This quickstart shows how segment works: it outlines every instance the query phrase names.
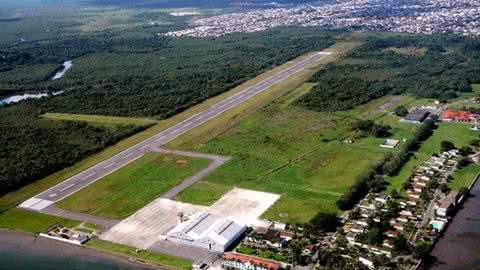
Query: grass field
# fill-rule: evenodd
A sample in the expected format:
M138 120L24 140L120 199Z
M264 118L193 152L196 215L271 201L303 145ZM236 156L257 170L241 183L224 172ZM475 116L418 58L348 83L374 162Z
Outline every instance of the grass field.
M58 224L67 227L72 227L76 226L82 222L73 221L57 217L39 213L34 213L12 208L0 213L0 229L16 230L34 234L41 232L46 232L47 229L53 225Z
M130 164L90 185L62 201L58 203L59 207L70 211L86 213L107 218L125 218L137 211L148 203L180 183L185 178L200 170L208 165L209 161L205 159L196 159L185 157L181 157L156 153L147 153L146 155Z
M101 124L108 125L134 125L145 126L152 125L158 123L158 121L150 119L133 118L125 117L102 116L98 115L71 114L63 113L45 113L41 117L54 120L76 121L80 121L84 122Z
M144 250L137 254L134 254L135 248L123 245L97 239L94 239L86 243L88 247L89 247L107 252L124 256L132 257L139 261L166 267L170 269L184 269L188 270L191 269L192 262L188 260L167 255Z
M207 177L177 196L178 200L191 203L208 205L214 202L233 186L277 193L282 195L281 199L265 214L264 218L293 223L306 222L319 211L332 212L337 211L335 203L341 195L369 166L383 158L384 154L390 151L379 146L384 139L371 137L355 138L352 144L344 143L345 139L352 139L351 124L356 119L378 116L377 108L383 102L377 101L364 105L353 111L337 113L325 113L308 111L296 106L292 102L311 88L313 84L304 84L257 112L245 118L234 126L224 130L217 136L201 144L195 144L186 139L181 147L197 151L221 154L231 156L231 160ZM392 137L404 136L412 126L395 124Z
M445 140L453 142L456 147L461 147L469 144L470 141L477 138L479 133L471 130L469 125L457 123L439 123L437 128L432 136L426 141L422 145L412 158L406 163L398 175L391 177L387 177L386 179L390 184L387 188L387 193L394 189L400 191L402 183L407 180L408 177L416 167L425 161L434 153L440 153L440 143Z
M449 183L449 187L453 190L459 191L462 187L468 187L472 182L476 175L480 173L480 166L474 163L472 163L467 166L461 169L454 172L453 176L453 180Z

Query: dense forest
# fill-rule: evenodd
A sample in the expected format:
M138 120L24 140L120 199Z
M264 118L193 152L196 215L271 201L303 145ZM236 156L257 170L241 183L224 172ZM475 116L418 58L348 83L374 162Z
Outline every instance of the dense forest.
M345 59L331 65L314 75L311 81L318 83L311 92L303 97L299 102L306 107L313 110L326 111L347 110L364 103L387 94L409 94L419 97L426 97L446 100L457 97L458 93L471 91L471 83L480 83L480 39L443 35L421 36L389 35L384 36L374 35L367 40L365 44L351 51Z
M89 125L83 122L55 121L37 118L38 111L27 103L0 109L0 195L43 177L68 166L99 150L139 131L145 127L124 125L114 126Z
M38 117L45 112L57 112L128 116L139 116L163 119L213 96L224 92L264 71L298 56L308 51L322 49L334 43L335 32L324 31L314 28L283 28L261 33L237 34L215 39L171 38L140 35L130 32L108 32L91 35L67 36L39 43L35 42L2 48L0 52L0 90L11 91L62 90L63 94L44 99L27 101L17 104L0 108L0 194L22 186L68 166L141 129L143 127L121 126L94 126L83 123L54 121ZM48 80L62 62L73 58L73 68L60 80L52 81Z
M44 102L41 106L44 111L125 116L146 116L158 118L165 118L213 96L224 92L262 72L311 50L321 49L332 45L334 41L334 32L319 31L314 28L283 28L265 32L248 34L237 34L215 39L180 38L176 39L155 36L146 38L136 38L107 35L93 38L87 37L70 38L52 43L31 45L0 52L4 57L0 62L0 70L9 75L0 81L5 87L26 90L44 89L71 90L66 94ZM67 59L73 59L74 66L64 79L58 81L38 83L38 77L33 79L31 83L25 83L25 72L12 72L17 66L36 65L43 68L46 64L59 63Z

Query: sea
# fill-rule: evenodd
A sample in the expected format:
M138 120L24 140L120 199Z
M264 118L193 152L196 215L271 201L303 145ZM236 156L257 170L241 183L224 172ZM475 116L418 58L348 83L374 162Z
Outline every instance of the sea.
M0 270L153 270L159 268L151 268L129 260L111 255L98 252L93 250L62 243L54 240L34 238L32 236L15 233L4 232L0 231Z

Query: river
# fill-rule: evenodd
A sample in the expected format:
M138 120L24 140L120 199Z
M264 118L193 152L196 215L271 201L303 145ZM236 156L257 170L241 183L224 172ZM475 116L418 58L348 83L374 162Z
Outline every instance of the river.
M60 70L53 76L51 80L57 80L63 77L66 73L73 65L72 61L70 59L69 61L65 61L63 64L63 66L62 70Z
M103 270L153 270L154 268L147 267L123 258L100 252L90 249L76 246L49 239L39 237L35 238L33 236L15 232L0 231L0 270Z
M432 256L435 257L435 261L429 270L467 270L480 269L480 181L478 181L471 190L471 195L465 202L462 209L459 210L442 238L436 244L432 252Z

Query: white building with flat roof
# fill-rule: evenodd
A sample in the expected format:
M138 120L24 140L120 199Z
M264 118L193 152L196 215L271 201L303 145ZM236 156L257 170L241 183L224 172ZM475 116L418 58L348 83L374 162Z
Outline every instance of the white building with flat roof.
M188 220L179 224L167 233L167 241L199 247L218 252L223 252L233 244L236 240L240 238L247 228L246 226L234 218L230 217L224 218L215 216L206 212L199 212L190 216Z

